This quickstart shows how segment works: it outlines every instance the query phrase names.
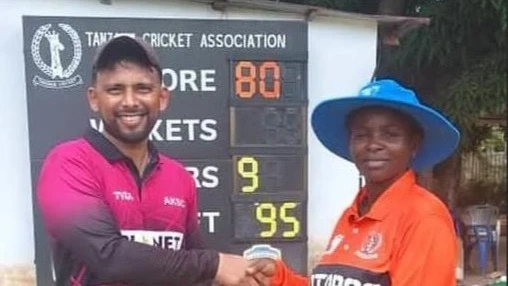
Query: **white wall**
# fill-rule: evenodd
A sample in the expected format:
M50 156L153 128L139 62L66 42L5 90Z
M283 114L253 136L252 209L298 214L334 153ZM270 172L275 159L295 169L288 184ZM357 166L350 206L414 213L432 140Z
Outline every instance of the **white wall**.
M103 5L97 0L82 1L54 0L41 1L35 0L20 0L14 1L0 0L0 28L1 32L0 51L0 85L2 89L0 96L0 179L1 184L0 217L0 266L32 263L34 259L32 204L27 122L22 27L21 15L58 16L85 16L175 18L248 19L275 19L279 20L300 19L300 15L282 14L243 10L230 10L225 13L217 12L202 4L158 0L142 1L127 1L113 0L113 5ZM376 23L362 20L347 20L318 17L309 23L309 113L318 102L326 98L353 93L369 80L375 66L376 38ZM333 156L321 146L312 132L309 124L309 205L308 214L309 236L311 243L320 246L324 244L337 217L351 201L357 189L357 174L353 165Z
M369 81L374 71L376 58L376 25L364 22L353 22L336 19L317 19L309 23L309 119L310 113L319 102L329 98L354 94L363 85ZM315 248L320 249L326 244L335 222L344 209L351 204L358 189L358 173L353 164L335 156L321 145L311 128L309 123L309 174L309 206L308 210L309 244L310 256Z

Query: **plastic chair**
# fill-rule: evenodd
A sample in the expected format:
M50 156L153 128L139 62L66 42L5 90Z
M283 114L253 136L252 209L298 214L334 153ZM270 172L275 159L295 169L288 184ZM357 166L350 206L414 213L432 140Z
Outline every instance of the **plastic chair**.
M491 255L495 272L497 269L497 232L496 227L498 215L498 208L490 205L474 205L466 208L463 218L463 221L467 228L467 238L465 258L469 262L471 249L476 246L477 250L480 269L481 274L486 274L489 258Z

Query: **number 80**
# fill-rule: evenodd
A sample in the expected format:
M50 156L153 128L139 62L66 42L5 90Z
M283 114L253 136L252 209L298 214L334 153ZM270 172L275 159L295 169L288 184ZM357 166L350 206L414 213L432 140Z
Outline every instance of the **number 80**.
M259 85L259 92L264 99L278 99L280 96L280 68L277 62L271 61L263 62L259 68L259 72L256 66L250 61L240 61L236 64L235 71L235 87L237 96L241 98L252 98L256 91L256 80ZM271 90L267 89L266 85L266 81L267 70L273 70L273 89ZM247 70L247 74L244 74L243 70ZM244 90L243 86L247 86L247 90ZM259 80L257 75L259 73Z

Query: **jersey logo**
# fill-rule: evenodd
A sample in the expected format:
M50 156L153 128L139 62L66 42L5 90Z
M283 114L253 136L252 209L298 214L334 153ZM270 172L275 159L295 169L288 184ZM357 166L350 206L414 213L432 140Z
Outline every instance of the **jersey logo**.
M116 190L118 191L113 191L113 194L115 198L115 200L120 201L127 201L131 202L134 201L134 197L133 196L130 192L126 191Z
M168 196L165 196L163 202L164 205L167 206L174 206L182 208L186 208L186 201L180 198Z
M377 251L380 247L382 244L382 235L378 232L373 231L368 234L367 238L362 244L361 248L354 253L359 257L363 259L377 259L378 255Z
M126 238L130 241L132 241L158 247L165 249L180 250L182 246L183 238L183 233L171 231L155 231L133 230L121 230L122 236Z
M344 235L340 234L336 235L335 235L331 241L329 243L324 253L322 254L330 254L334 252L344 239Z

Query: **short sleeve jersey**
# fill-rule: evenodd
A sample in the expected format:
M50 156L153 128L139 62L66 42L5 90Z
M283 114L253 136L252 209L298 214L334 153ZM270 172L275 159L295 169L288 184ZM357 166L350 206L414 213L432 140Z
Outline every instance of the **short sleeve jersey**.
M360 217L357 206L365 195L365 190L361 190L352 205L346 209L338 221L326 249L312 273L310 280L292 274L283 263L279 263L278 272L273 285L287 285L298 286L302 285L325 286L376 286L427 285L444 286L455 285L455 266L457 259L457 253L454 226L447 208L437 197L416 184L414 172L408 171L381 195L366 214Z
M173 256L172 263L165 261L180 250L203 247L199 234L196 191L193 178L179 163L157 152L154 146L149 145L150 160L143 174L139 173L131 160L125 156L99 132L91 129L83 138L63 143L52 149L45 160L38 183L38 199L46 226L52 239L57 280L62 285L78 280L81 284L92 284L102 282L103 278L98 273L105 267L114 274L105 280L127 280L131 274L133 281L148 282L151 278L155 282L165 281L170 285L178 285L179 278L174 275L170 278L164 278L172 272L186 267L199 276L213 278L218 262L214 251L197 253L195 257L186 258ZM139 264L139 278L135 277L137 271L126 271L133 263ZM169 284L172 278L176 284ZM141 244L151 246L143 248ZM184 276L186 271L180 271Z

